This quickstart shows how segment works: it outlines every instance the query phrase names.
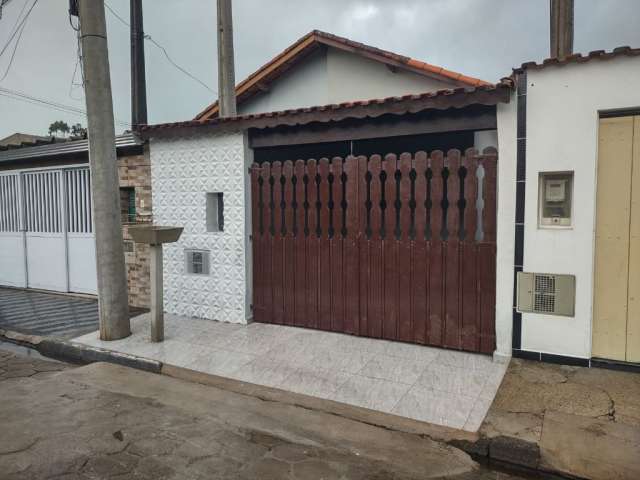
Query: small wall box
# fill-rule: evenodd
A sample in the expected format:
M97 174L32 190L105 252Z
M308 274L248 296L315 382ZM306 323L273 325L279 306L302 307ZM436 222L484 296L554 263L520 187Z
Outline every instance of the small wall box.
M532 313L574 317L575 313L575 275L517 272L517 311L524 313Z
M569 227L572 223L573 172L542 172L539 176L539 201L538 214L540 227Z

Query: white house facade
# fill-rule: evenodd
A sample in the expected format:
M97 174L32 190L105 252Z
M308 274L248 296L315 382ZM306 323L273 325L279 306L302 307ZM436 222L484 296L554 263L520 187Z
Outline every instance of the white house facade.
M618 260L619 274L598 285L597 250L598 220L597 203L615 201L598 190L598 171L618 170L618 189L639 193L640 186L631 173L639 166L637 146L632 147L632 137L613 139L622 144L623 156L628 156L628 171L602 151L606 138L602 123L614 118L627 119L626 124L631 125L640 105L640 59L637 50L621 49L607 54L601 52L560 62L549 62L540 65L526 64L516 71L518 82L511 101L498 107L499 166L497 322L498 336L506 342L497 349L507 353L512 346L514 355L529 358L585 364L593 358L599 358L639 362L636 352L632 357L595 350L592 343L599 340L594 328L594 302L611 281L619 282L621 296L607 298L607 303L624 305L623 309L628 312L625 322L631 330L626 339L627 348L637 352L640 344L637 310L633 310L634 298L640 293L636 282L638 263L627 257ZM516 271L572 275L575 279L575 310L572 315L541 314L517 310ZM566 224L546 225L541 221L543 196L543 177L555 173L570 179L566 194L570 199L570 211ZM604 226L604 237L628 236L619 244L624 249L636 252L637 238ZM607 215L624 215L622 222L635 223L640 211L629 203L621 212L609 211ZM600 335L622 335L612 318L610 328L602 326ZM617 262L614 249L604 254L613 262Z

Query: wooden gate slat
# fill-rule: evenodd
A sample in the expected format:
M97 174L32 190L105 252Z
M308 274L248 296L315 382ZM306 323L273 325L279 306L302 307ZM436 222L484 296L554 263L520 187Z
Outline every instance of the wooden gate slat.
M485 236L482 242L495 243L496 239L496 186L497 182L496 173L496 166L497 154L495 148L490 147L483 150L482 163L485 170L484 187L483 191L484 195L484 210L483 219Z
M333 233L330 239L331 275L331 330L339 332L344 330L344 296L343 273L343 246L344 242L342 232L342 226L343 218L342 213L343 191L342 184L343 162L342 158L338 157L334 157L331 163L330 170L333 175L332 192L332 200L333 204L332 215Z
M357 199L358 222L357 227L358 263L358 271L359 289L358 293L359 303L359 312L357 330L357 334L366 336L369 335L369 293L370 289L369 274L369 258L370 240L367 235L367 226L368 212L366 204L367 199L370 194L369 187L366 177L368 173L368 159L362 155L357 158L357 169L355 168L357 179L357 186L358 190ZM357 220L352 217L351 221Z
M496 292L495 288L496 272L496 248L495 244L482 243L478 247L478 263L480 314L480 321L481 327L480 336L480 347L479 351L485 353L492 353L495 348L495 302Z
M307 315L306 326L313 328L318 328L318 305L319 301L318 297L319 281L319 240L316 233L318 218L316 207L317 195L317 186L316 182L317 168L317 164L315 159L310 159L307 163L307 195L308 209L307 213L308 217L308 233L306 237L307 264L306 299L306 313Z
M396 239L396 210L395 205L397 188L395 176L397 168L397 158L395 154L387 154L383 163L383 169L386 174L386 180L384 185L386 208L384 214L384 238L382 242L383 248L383 272L384 298L383 321L383 339L398 339L398 243Z
M478 285L477 267L478 249L475 241L477 218L477 151L469 148L465 153L464 160L464 165L466 172L464 183L465 187L465 205L463 222L464 236L461 245L462 282L461 337L462 349L474 351L479 349L480 317L478 309L478 297L477 293Z
M459 213L460 185L459 171L460 163L460 150L448 150L447 157L448 178L447 183L447 198L448 202L447 215L447 236L444 261L445 269L445 325L444 346L451 348L460 348L460 317L459 313L460 307L460 268L459 227L460 217Z
M426 218L426 181L427 157L426 152L416 152L414 161L415 177L415 203L414 225L415 235L411 245L411 291L413 334L413 341L419 343L425 343L427 339L428 304L429 292L427 287L428 281L428 269L427 242L425 238Z
M284 239L282 233L282 228L283 224L282 217L283 213L282 204L282 195L283 191L281 182L282 176L282 163L276 160L272 165L271 173L272 173L274 197L274 219L273 252L272 264L273 272L272 280L273 290L273 322L279 324L284 323Z
M358 271L359 259L358 245L359 233L359 211L358 188L359 184L358 169L358 158L350 156L345 159L343 168L346 178L345 192L346 196L346 235L343 246L344 274L344 328L347 333L356 334L359 330L358 326L360 302L358 284L359 275Z
M264 321L269 323L273 322L273 283L272 278L273 272L272 257L274 239L271 230L272 226L271 219L274 213L271 204L272 186L270 182L271 176L271 168L269 163L265 162L261 168L261 176L263 180L263 190L264 206L262 215L264 230L261 237L260 252L262 263L261 274L262 283L260 288L263 292L263 306L259 316Z
M383 241L381 235L382 224L380 203L381 195L381 187L380 174L382 170L382 163L380 155L374 155L370 157L368 166L371 177L370 191L371 203L370 221L371 225L371 235L368 245L368 265L364 265L365 270L368 266L368 282L369 286L368 293L368 335L377 338L382 337L382 329L384 313L383 294L384 294L383 275L384 266L383 261Z
M329 235L329 210L328 206L329 198L329 182L328 178L330 171L329 161L326 157L319 160L318 170L320 177L320 182L319 186L321 207L320 210L319 269L320 274L319 281L319 328L326 330L331 330L331 253Z
M295 300L294 293L294 275L295 261L294 252L295 240L293 233L294 211L292 207L293 191L292 176L293 178L293 165L292 161L288 160L283 163L284 191L284 229L285 233L283 243L284 295L284 313L283 322L288 325L294 325L294 306Z
M401 175L399 188L400 206L399 224L400 228L400 238L398 242L398 260L397 264L398 270L398 338L404 341L413 341L413 326L411 292L412 277L411 272L411 258L412 254L410 233L411 227L411 183L412 159L410 153L401 153L398 167Z
M295 192L296 210L295 214L296 224L295 238L293 256L294 254L294 325L301 326L305 326L307 317L306 304L306 239L304 229L305 225L304 188L305 165L303 160L296 160L294 167L294 174L296 179Z
M442 206L443 196L443 152L435 150L431 155L431 168L432 172L431 187L431 238L429 248L430 252L429 285L429 309L428 344L439 346L443 344L443 333L444 281L442 229L443 225L443 210Z

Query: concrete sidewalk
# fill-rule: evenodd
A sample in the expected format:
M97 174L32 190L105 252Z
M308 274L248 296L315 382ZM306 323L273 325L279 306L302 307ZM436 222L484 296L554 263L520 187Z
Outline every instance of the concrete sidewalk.
M504 443L511 443L511 447L502 449L502 460L539 469L585 478L608 480L613 479L640 479L640 374L594 368L570 367L513 359L479 433L484 437Z
M0 470L3 479L21 480L46 478L77 479L214 479L313 480L317 479L374 480L448 479L453 480L515 480L519 478L482 467L460 450L420 435L390 430L328 413L203 385L115 365L100 363L57 371L46 378L31 371L46 371L45 363L15 356L0 349L0 369L9 374L0 379L0 426ZM50 371L62 368L59 364L52 364Z

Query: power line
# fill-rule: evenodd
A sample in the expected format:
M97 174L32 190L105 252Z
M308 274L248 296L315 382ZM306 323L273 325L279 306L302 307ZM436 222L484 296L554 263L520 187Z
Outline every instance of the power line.
M170 56L167 51L165 47L160 44L148 34L144 34L144 38L154 45L157 48L161 50L168 61L177 69L187 76L201 85L212 93L217 94L217 92L204 82L188 71L184 68L177 64ZM121 16L109 5L105 1L105 6L109 12L117 18L121 23L130 28L130 24Z
M59 111L76 115L87 116L87 112L80 108L37 97L30 95L26 93L1 87L0 88L0 96L2 96L27 103L40 105L41 106ZM116 123L122 126L129 127L130 123L122 121L123 120L114 119Z
M8 65L3 75L0 79L0 82L4 81L8 75L10 71L12 65L19 45L21 40L22 36L27 24L28 13L26 17L25 17L21 27L19 27L20 31L16 40L14 46ZM34 5L38 1L35 0ZM26 1L25 4L26 6ZM23 9L24 11L24 6Z
M14 29L11 34L7 42L0 51L0 58L12 42L18 32L23 25L29 17L33 9L38 2L38 0L34 0L33 4L31 6L24 17L22 19L17 26L17 28L14 24Z

